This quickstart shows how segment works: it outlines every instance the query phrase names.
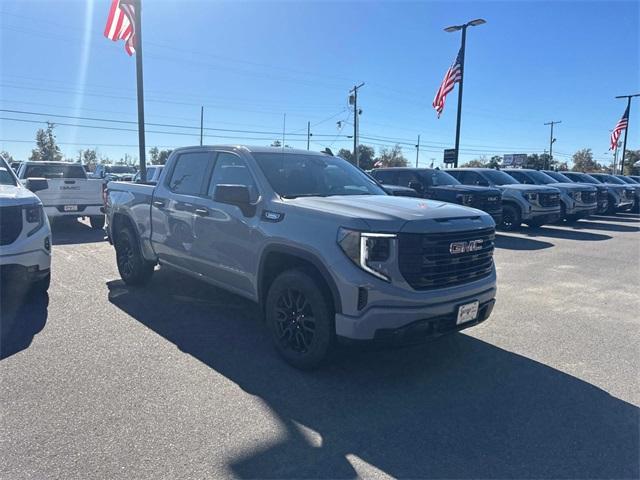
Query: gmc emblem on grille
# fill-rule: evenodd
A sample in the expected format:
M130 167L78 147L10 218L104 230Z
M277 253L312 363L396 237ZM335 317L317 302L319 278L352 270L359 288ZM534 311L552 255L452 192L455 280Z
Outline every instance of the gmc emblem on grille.
M482 250L483 246L483 239L478 239L476 240L465 241L457 242L450 243L449 250L452 255L471 252Z

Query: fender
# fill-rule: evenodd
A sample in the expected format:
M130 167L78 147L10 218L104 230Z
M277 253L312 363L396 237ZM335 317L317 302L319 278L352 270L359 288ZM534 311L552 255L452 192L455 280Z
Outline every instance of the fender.
M333 301L336 313L342 313L341 298L335 282L329 271L317 256L302 249L288 245L280 244L270 244L264 248L259 263L258 278L260 279L258 283L258 298L262 301L264 293L264 286L262 280L262 274L264 266L264 262L270 253L278 253L293 256L310 263L319 271L329 288Z

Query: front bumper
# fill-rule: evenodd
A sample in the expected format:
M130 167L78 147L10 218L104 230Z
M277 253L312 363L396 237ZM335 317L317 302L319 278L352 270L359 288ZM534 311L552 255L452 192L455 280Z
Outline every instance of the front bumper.
M4 264L0 266L0 284L8 286L30 284L43 279L50 274L50 268L42 268L37 264L30 265L12 264Z
M421 332L419 336L436 336L456 330L455 319L459 306L468 303L478 300L480 304L480 310L476 321L461 325L459 329L465 328L485 320L491 312L496 293L495 281L490 287L480 292L436 303L427 304L419 306L385 306L377 305L365 310L360 316L351 316L340 313L335 316L336 334L340 337L358 340L370 340L390 336L403 336L407 334L389 332L400 331L400 332L417 330ZM455 328L449 329L451 320Z
M567 209L566 214L576 217L585 217L594 214L598 210L597 204L584 204L574 203L573 209Z
M559 205L556 207L547 208L535 206L529 206L522 211L522 221L526 223L529 221L535 220L536 222L545 221L546 223L550 223L557 220L561 218L561 208Z

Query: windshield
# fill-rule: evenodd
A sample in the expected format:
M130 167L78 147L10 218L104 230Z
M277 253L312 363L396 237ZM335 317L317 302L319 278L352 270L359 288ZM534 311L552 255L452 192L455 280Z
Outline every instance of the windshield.
M3 159L0 159L0 185L7 185L16 186L17 184L14 175L11 173L10 168Z
M525 173L537 184L545 184L558 183L558 181L546 174L542 172L538 171L530 171Z
M426 179L427 183L431 186L454 185L458 185L461 183L455 178L446 172L439 170L433 170L429 171L423 172L420 174Z
M122 165L124 166L109 166L105 167L105 171L108 173L120 174L127 173L136 173L136 170L132 167Z
M616 178L617 178L624 182L628 184L636 184L635 180L633 180L627 177L621 176L616 176Z
M581 173L579 174L574 174L578 179L580 181L586 183L598 184L603 183L598 179L587 174Z
M78 164L47 164L43 163L41 164L35 164L27 165L24 178L45 178L49 179L64 178L78 178L83 179L87 177L83 167Z
M489 180L492 184L499 185L515 184L519 184L519 182L509 175L501 171L497 170L482 170L482 175Z
M622 184L626 184L624 182L618 178L612 175L604 174L595 174L594 177L599 180L606 183Z
M552 171L545 171L544 173L555 180L559 182L567 183L571 183L574 181L569 178L561 173Z
M272 187L279 195L285 198L293 198L303 196L365 195L387 195L384 191L369 177L359 169L339 157L335 157L288 153L251 153Z

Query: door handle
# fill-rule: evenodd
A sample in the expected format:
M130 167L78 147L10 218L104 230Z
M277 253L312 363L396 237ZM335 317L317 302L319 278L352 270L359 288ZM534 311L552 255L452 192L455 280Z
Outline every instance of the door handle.
M153 205L159 208L164 208L165 206L165 202L162 200L154 200L153 203Z
M204 217L209 215L209 211L206 209L201 208L197 208L193 211L198 215Z

